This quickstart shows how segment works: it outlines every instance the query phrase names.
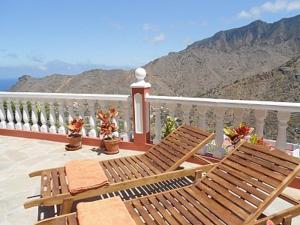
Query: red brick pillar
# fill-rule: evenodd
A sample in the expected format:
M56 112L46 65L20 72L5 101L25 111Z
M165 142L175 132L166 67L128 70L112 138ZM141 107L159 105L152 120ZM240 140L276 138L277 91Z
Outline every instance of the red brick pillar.
M150 83L145 82L146 72L143 68L137 68L135 71L135 75L138 81L132 84L131 83L132 95L133 118L134 138L134 143L137 145L141 146L147 144L145 143L150 143L150 107L149 103L146 102L146 95L150 93L149 92L151 87Z

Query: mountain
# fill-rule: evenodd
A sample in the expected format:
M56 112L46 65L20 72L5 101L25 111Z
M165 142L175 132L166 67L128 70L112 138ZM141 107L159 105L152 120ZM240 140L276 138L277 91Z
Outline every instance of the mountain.
M215 88L219 88L256 74L267 72L300 54L300 15L290 18L283 19L274 23L268 23L261 21L255 21L243 27L219 32L209 38L193 43L185 49L179 52L169 54L150 62L144 66L148 74L147 78L153 86L151 93L162 95L191 96L197 97L202 96L206 93ZM10 90L15 91L41 91L64 92L87 93L117 93L122 94L130 92L129 86L134 80L133 70L101 70L97 69L82 73L76 76L63 76L56 74L39 79L31 77L24 77Z

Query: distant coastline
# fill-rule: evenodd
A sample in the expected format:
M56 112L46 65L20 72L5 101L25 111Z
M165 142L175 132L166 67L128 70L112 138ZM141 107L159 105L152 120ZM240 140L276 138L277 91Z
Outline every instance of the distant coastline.
M18 78L0 78L0 91L7 91L17 82Z

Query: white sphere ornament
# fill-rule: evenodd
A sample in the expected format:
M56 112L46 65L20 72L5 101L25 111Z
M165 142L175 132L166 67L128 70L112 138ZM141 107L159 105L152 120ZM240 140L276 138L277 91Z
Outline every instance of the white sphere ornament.
M132 88L150 88L151 86L151 84L144 81L146 80L144 80L146 76L146 70L142 68L137 68L135 71L135 76L137 80L138 81L132 84L131 85Z
M146 70L140 67L141 68L137 68L135 71L135 76L138 81L141 81L145 79L146 75Z

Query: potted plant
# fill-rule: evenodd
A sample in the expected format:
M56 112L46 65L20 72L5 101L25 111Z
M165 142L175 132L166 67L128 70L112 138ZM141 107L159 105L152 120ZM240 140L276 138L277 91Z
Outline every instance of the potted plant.
M70 123L68 126L68 130L71 132L68 135L68 140L69 144L67 145L66 146L66 150L71 151L80 149L82 146L82 137L81 133L80 133L84 124L84 122L82 118L74 118Z
M97 114L97 118L101 120L101 123L99 127L100 130L100 134L103 135L103 139L104 145L105 146L104 153L109 154L115 154L119 152L119 143L120 141L118 133L118 128L116 120L117 115L118 117L118 112L116 109L112 108L107 111L109 112L103 112L101 109Z

